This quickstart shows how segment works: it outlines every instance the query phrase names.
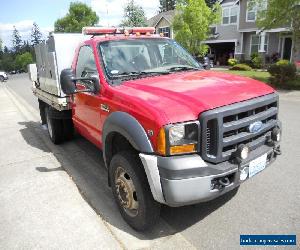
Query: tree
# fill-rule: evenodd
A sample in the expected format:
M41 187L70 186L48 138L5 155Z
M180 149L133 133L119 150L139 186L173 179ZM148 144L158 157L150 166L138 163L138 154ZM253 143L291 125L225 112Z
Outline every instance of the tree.
M4 51L3 53L3 43L1 37L0 39L0 61L2 59Z
M26 52L22 54L17 56L15 61L16 65L19 69L22 69L26 71L27 67L27 65L33 62L33 60L32 56L30 52Z
M262 30L281 27L291 27L291 31L293 35L293 61L300 60L300 0L268 0L267 8L264 8L265 4L265 0L254 0L254 4L256 4L258 11L257 24Z
M209 8L204 0L187 0L185 1L181 1L176 5L177 13L174 18L173 22L173 26L175 34L175 39L185 47L189 52L195 56L205 54L207 51L207 46L200 43L207 39L209 35L209 26L213 24L218 23L220 19L220 6L218 3Z
M15 26L14 26L12 43L13 45L13 49L16 54L19 53L22 47L22 40L18 30L17 30Z
M33 26L31 32L31 45L33 46L38 44L42 42L42 33L40 31L39 27L35 21L33 24Z
M137 4L136 4L134 0L130 0L124 8L124 17L121 24L122 27L140 27L147 26L145 13L142 7Z
M72 2L73 3L70 3L69 11L66 15L66 16L57 20L54 25L55 29L55 32L63 32L68 33L77 32L81 32L83 27L88 26L92 26L96 25L99 21L99 18L96 13L90 7L83 3L77 2L76 3Z
M163 12L173 10L176 8L176 2L178 1L174 0L160 0L160 12Z
M0 66L1 70L7 71L8 72L16 69L15 61L12 55L8 53L6 54L5 54L0 62Z

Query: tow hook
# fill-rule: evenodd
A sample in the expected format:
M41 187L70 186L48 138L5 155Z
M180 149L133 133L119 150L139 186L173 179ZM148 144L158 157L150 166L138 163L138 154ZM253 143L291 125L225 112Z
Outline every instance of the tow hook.
M222 186L222 188L223 188L229 185L230 183L229 178L227 177L223 177L225 178L221 178L217 181L219 181L220 186Z
M219 189L217 190L222 191L225 187L230 185L230 181L228 177L222 177L217 179L216 179L212 181L211 187L212 191L214 189Z
M274 148L274 153L277 155L281 155L282 153L280 147L276 147L278 148Z

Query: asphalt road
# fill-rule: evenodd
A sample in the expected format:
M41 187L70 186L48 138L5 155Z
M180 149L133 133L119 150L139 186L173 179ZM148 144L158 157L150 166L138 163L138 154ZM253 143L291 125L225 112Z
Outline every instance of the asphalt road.
M112 196L106 185L106 174L101 153L97 148L83 138L77 135L73 141L59 147L66 152L59 157L67 157L68 149L77 146L82 154L75 155L73 164L77 165L79 158L84 170L77 169L76 176L79 172L80 180L73 176L75 172L67 171L73 178L76 184L88 203L92 206L94 210L113 226L118 228L117 233L124 245L128 247L126 240L135 241L139 241L136 248L143 247L143 241L151 242L164 237L173 236L174 247L177 239L186 242L186 248L209 249L239 249L239 234L297 234L299 249L300 245L300 134L300 92L280 92L280 118L283 123L283 134L282 149L283 155L278 158L276 162L264 171L243 184L237 192L233 192L210 202L178 208L162 207L161 220L158 226L150 232L145 234L140 234L129 229L120 217L116 208L109 212L104 203L113 203ZM26 74L12 76L5 84L38 113L38 106L36 98L32 94L30 88L31 84Z

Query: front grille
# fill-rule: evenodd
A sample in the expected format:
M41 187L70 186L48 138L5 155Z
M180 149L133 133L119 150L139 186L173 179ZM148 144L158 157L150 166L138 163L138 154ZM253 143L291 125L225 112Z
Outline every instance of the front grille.
M229 160L240 144L245 144L249 146L251 150L265 144L266 138L271 132L274 127L278 124L278 94L271 94L265 96L238 103L226 106L205 112L201 114L200 119L202 131L201 135L201 155L203 159L213 163L218 163L224 161ZM263 125L260 131L252 134L249 130L249 125L257 121L261 121Z

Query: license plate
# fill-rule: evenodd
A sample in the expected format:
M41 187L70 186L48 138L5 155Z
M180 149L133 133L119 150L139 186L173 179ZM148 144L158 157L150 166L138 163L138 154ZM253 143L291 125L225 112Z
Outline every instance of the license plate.
M249 178L253 177L255 175L265 169L267 161L267 154L265 154L250 162L249 167Z

